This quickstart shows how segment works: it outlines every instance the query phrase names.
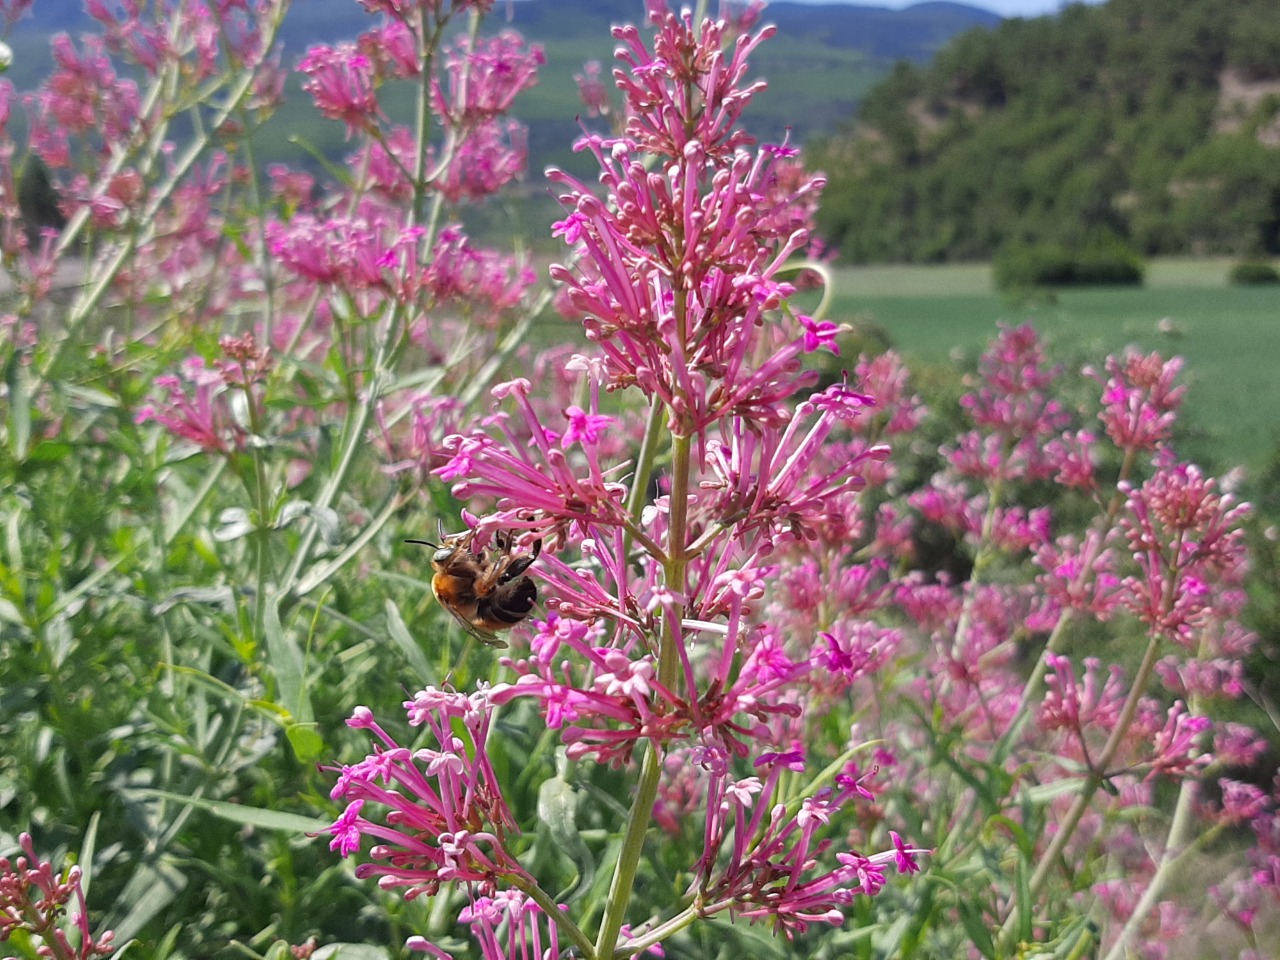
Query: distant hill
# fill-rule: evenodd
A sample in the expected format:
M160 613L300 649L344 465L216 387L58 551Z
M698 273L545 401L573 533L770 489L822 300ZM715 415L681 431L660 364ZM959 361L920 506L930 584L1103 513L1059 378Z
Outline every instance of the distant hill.
M1006 21L994 29L958 35L926 65L901 64L863 100L854 125L809 156L830 175L819 227L847 261L932 261L988 258L1005 244L1054 243L1070 247L1119 240L1144 253L1280 254L1280 10L1274 0L1111 0L1103 6L1070 5L1057 17Z
M764 20L778 25L779 36L757 53L752 72L770 81L770 88L757 98L746 118L754 133L763 139L779 140L789 126L797 142L819 132L830 131L850 115L863 95L901 59L923 64L957 34L975 28L991 28L1002 22L999 16L971 6L948 2L924 2L901 10L838 4L817 6L778 1L767 6ZM572 77L589 58L611 67L614 42L609 33L611 24L644 18L643 0L519 0L496 4L485 28L491 31L510 25L546 48L547 60L538 86L518 99L515 114L530 125L530 147L535 170L548 161L570 166L584 162L567 149L580 130L575 119L581 109ZM30 88L49 71L48 38L57 31L83 32L95 26L78 0L56 0L34 4L34 15L20 22L10 41L16 55L8 76L20 89ZM286 63L296 63L309 45L352 38L376 21L354 0L296 0L281 29ZM305 165L312 162L305 152L289 145L282 131L297 133L332 157L345 150L342 126L315 116L294 82L288 107L273 125L273 135L258 146L261 161L282 160ZM390 111L395 116L398 106L392 93ZM403 106L407 112L410 96L406 91Z

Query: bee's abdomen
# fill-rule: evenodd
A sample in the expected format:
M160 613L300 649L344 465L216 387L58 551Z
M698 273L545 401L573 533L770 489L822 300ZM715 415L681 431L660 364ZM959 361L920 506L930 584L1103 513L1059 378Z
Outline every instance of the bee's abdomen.
M524 619L532 609L537 599L537 592L535 584L530 578L522 576L502 585L490 595L482 599L478 611L481 618L509 625L513 625Z

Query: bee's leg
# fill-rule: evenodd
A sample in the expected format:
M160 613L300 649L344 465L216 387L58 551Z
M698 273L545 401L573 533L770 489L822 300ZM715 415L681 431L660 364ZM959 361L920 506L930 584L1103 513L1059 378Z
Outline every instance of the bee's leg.
M540 553L542 541L540 539L534 542L532 553L512 559L508 565L503 575L503 582L509 582L519 576L536 560Z

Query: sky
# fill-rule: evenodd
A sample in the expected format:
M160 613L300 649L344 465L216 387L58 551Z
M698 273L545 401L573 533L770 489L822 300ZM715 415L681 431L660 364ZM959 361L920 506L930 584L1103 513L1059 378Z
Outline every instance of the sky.
M958 0L968 5L983 8L1008 17L1032 17L1055 12L1064 5L1064 0ZM920 0L801 0L808 3L851 3L855 5L902 8ZM1101 0L1086 0L1093 4Z

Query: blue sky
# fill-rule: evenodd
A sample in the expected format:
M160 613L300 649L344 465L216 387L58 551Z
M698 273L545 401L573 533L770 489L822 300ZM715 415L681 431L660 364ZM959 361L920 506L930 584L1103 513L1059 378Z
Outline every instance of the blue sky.
M1064 4L1063 0L958 0L969 5L984 8L1008 17L1016 16L1031 17L1055 12ZM843 2L857 5L902 8L919 0L802 0L802 2L817 3ZM1100 2L1100 0L1088 0L1088 2Z

